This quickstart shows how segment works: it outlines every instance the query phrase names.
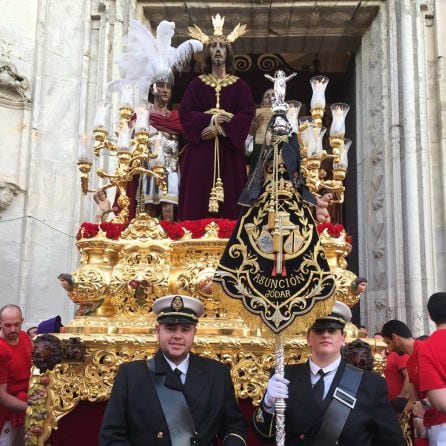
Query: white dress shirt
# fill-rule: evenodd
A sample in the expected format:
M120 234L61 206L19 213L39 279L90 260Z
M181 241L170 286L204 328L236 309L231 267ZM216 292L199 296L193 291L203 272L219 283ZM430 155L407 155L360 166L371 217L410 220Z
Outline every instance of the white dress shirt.
M324 393L323 398L324 400L331 386L336 373L341 361L341 357L340 357L327 366L321 369L327 374L323 377L324 381ZM310 375L312 386L314 386L319 379L322 379L318 373L318 371L322 368L313 362L311 358L309 360L309 364L311 372Z
M186 381L186 377L189 365L189 352L187 356L184 360L184 361L177 365L170 360L163 354L164 357L169 365L173 371L178 368L181 372L180 378L183 385Z

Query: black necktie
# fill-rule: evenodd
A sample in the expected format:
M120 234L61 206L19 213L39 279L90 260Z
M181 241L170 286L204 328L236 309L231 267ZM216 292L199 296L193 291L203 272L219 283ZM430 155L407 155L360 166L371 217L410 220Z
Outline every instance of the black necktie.
M182 382L181 377L182 373L180 369L176 368L173 370L176 376L177 376L180 383L182 386Z
M324 397L324 376L329 372L325 372L321 369L320 368L318 372L317 372L320 376L319 380L316 383L313 387L313 390L315 398L317 402L322 402Z

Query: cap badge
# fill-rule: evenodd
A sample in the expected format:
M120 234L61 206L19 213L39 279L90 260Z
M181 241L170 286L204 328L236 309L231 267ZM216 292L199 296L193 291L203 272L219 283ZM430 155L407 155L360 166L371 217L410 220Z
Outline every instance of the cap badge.
M183 309L184 307L184 305L183 300L181 296L178 295L174 297L171 304L171 308L175 311L179 311Z

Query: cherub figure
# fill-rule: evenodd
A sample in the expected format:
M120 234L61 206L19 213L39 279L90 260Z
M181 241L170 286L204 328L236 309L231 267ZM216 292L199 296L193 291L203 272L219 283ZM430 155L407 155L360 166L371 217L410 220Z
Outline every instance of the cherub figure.
M100 223L106 220L108 214L112 211L112 207L110 201L107 197L106 192L104 188L100 188L92 195L98 207L96 216L95 221L96 223Z
M361 294L367 290L367 287L368 283L366 278L362 277L357 277L351 284L352 293L356 296L360 295Z
M286 83L291 79L297 75L297 73L293 73L286 77L284 71L280 70L275 72L274 77L270 76L269 74L265 74L265 77L274 83L274 89L275 97L274 101L273 101L275 105L281 105L285 103L286 89Z
M74 287L73 278L72 280L72 275L67 273L60 273L58 277L61 286L67 291L72 291Z
M331 220L328 208L329 204L333 197L333 194L329 193L325 193L321 198L317 197L316 200L316 218L319 223L330 223Z

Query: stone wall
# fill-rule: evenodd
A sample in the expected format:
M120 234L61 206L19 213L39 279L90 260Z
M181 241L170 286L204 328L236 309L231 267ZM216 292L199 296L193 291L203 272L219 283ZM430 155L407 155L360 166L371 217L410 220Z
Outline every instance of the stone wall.
M406 320L417 336L430 330L425 304L430 294L446 289L444 275L445 191L442 176L441 144L435 134L442 121L436 91L443 91L438 77L433 75L438 69L436 57L435 31L431 28L436 21L434 5L408 1L384 3L370 29L363 37L358 59L357 86L358 120L358 184L360 257L360 269L369 280L369 287L366 298L362 303L362 320L373 330L378 330L387 319L394 318Z
M3 2L0 20L0 127L2 142L0 180L0 254L4 265L0 270L0 304L15 303L23 308L27 327L58 314L66 321L72 320L74 308L57 280L58 273L73 271L79 262L74 238L81 222L92 219L94 208L91 198L81 197L79 179L76 163L80 137L91 132L95 102L105 92L104 84L110 80L115 52L120 50L124 24L128 22L129 6L128 1L66 1L44 0L38 1L8 0ZM91 189L96 186L92 178Z

